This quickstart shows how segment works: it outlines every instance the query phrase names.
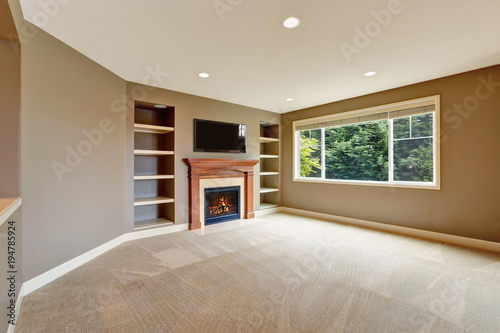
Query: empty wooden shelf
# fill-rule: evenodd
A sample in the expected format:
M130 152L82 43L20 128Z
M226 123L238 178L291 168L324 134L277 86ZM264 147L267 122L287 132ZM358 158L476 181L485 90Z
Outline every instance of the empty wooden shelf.
M139 176L134 176L134 180L157 180L170 179L174 179L174 175L137 175Z
M159 196L157 197L137 198L134 201L134 206L139 206L150 205L159 204L170 203L174 202L174 198L166 197Z
M278 138L264 137L260 137L260 142L262 143L275 142L279 142L279 139Z
M260 175L263 176L275 175L279 175L279 172L260 172Z
M261 202L260 205L260 210L268 209L278 207L278 205L276 204Z
M279 188L273 188L265 187L261 187L260 189L260 193L265 193L278 192L279 190Z
M158 134L165 134L174 131L174 127L162 126L152 125L135 123L134 126L134 131L137 132L147 133Z
M161 156L172 155L175 153L172 151L152 150L134 150L134 155L139 156Z

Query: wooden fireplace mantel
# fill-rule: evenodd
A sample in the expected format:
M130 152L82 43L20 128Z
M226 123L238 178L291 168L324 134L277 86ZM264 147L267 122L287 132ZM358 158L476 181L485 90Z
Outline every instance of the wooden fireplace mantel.
M245 201L244 205L245 209L245 219L254 218L255 215L253 207L253 167L260 162L260 160L238 159L210 159L188 158L183 160L188 166L189 190L189 207L190 213L189 230L201 229L202 224L200 218L200 179L217 178L243 177L245 185Z

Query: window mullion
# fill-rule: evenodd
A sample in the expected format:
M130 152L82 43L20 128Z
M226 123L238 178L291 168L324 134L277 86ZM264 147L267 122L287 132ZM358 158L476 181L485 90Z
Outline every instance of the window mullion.
M325 178L326 173L325 168L326 163L325 162L325 128L321 128L321 179L324 180Z
M394 165L393 160L394 156L393 151L393 146L394 142L393 137L393 119L389 119L389 130L388 141L389 139L388 145L389 153L388 170L389 176L388 180L391 184L394 180L394 174L393 176L394 169Z
M408 138L413 138L412 131L412 118L414 117L409 117L410 123L410 129L409 127L410 131L410 137Z
M299 178L300 176L300 172L297 170L300 170L301 165L300 164L300 152L301 148L300 137L300 133L299 131L295 131L295 138L294 136L295 144L295 152L294 171L294 178Z

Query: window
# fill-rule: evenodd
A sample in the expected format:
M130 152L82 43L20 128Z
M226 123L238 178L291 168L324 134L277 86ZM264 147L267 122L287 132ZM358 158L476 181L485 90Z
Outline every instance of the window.
M321 134L321 130L305 130L300 132L300 177L321 177L321 141L322 143Z
M311 119L302 120L294 122L295 141L294 176L295 181L325 182L370 185L410 187L439 189L439 145L437 141L439 125L439 96L425 98L373 108L354 111Z

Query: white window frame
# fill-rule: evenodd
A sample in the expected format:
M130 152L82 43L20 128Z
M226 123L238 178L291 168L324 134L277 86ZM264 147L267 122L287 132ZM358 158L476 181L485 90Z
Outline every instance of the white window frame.
M333 114L331 115L300 120L293 122L293 182L353 185L393 187L439 190L441 189L440 160L440 95L435 95L427 97L385 105L369 108ZM433 182L419 182L397 181L393 181L393 148L389 149L389 178L388 182L380 181L346 180L337 180L325 179L325 128L321 128L321 132L322 140L321 144L322 166L322 177L311 178L300 177L300 131L296 128L301 126L340 120L349 118L373 115L382 113L414 108L429 105L435 105L433 128ZM389 127L389 146L393 147L392 119L387 120L392 123Z

